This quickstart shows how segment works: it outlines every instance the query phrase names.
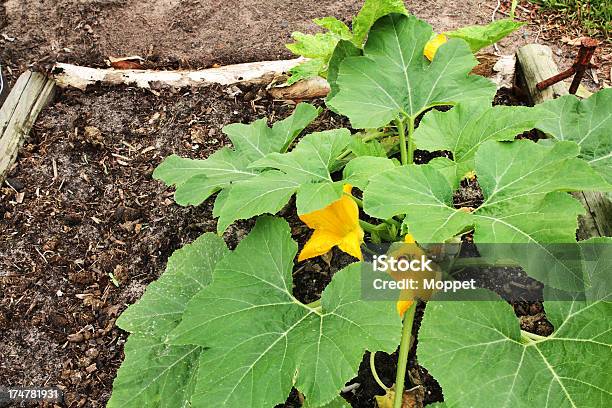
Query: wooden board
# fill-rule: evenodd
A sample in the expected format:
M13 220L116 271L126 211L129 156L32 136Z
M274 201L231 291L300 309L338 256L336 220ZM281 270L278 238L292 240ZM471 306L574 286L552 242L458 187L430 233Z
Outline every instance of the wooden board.
M563 81L541 91L536 88L537 83L559 73L558 67L554 61L550 47L539 44L530 44L520 48L517 52L518 74L517 82L525 88L534 104L568 94L568 87ZM604 194L596 192L580 192L572 194L586 207L587 214L579 218L579 229L577 235L580 240L591 237L604 236L612 236L612 203Z
M18 151L40 112L52 99L55 85L54 81L39 73L34 73L27 71L19 77L0 110L0 184L4 181L6 175L15 161Z

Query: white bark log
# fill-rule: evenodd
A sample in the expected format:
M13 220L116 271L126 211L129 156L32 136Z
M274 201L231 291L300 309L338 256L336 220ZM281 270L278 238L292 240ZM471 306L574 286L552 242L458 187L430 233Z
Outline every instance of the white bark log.
M270 81L302 62L303 58L289 60L256 62L232 65L195 71L165 71L143 70L123 70L91 68L62 63L57 63L53 70L53 76L58 86L63 87L69 86L84 90L89 85L98 83L114 85L123 84L134 85L144 88L150 88L154 82L173 87L198 86L213 84L227 85L244 82L261 82Z

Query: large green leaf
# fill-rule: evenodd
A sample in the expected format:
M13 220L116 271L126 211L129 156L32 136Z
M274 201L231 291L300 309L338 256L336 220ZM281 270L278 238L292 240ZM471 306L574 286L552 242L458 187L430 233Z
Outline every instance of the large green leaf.
M556 330L551 336L540 338L521 332L512 307L499 299L488 301L430 301L419 332L419 360L438 381L444 390L445 406L482 408L497 407L532 408L537 407L603 408L612 405L612 375L606 363L612 350L612 304L603 298L591 303L579 300L545 302L546 313Z
M454 174L452 186L456 188L460 180L469 172L474 170L474 157L481 144L489 140L506 141L513 141L515 136L525 131L533 129L539 112L531 108L514 106L495 106L461 104L446 112L432 110L425 115L414 134L414 140L417 148L430 151L447 150L453 154L453 162L447 163L453 167L447 170Z
M558 140L566 140L573 141L579 144L581 149L580 156L586 160L612 184L612 89L603 89L585 100L581 100L573 95L568 95L549 101L537 106L536 109L540 112L541 118L536 124L537 128Z
M485 25L476 25L463 27L453 31L444 32L444 34L452 38L459 38L465 40L469 45L472 51L475 52L483 48L493 44L515 31L526 23L514 21L513 19L508 18L506 19L497 20Z
M182 322L170 335L170 343L180 345L198 345L210 348L201 355L199 379L193 399L194 406L266 407L283 402L293 385L302 392L311 406L320 406L332 401L347 381L356 374L364 350L383 350L391 353L398 345L401 323L392 302L366 302L361 299L361 264L354 264L337 273L323 293L320 308L312 308L297 301L292 293L292 271L297 245L291 238L290 228L284 220L270 217L260 217L251 233L239 244L235 251L218 264L213 276L213 283L198 293L189 303Z
M580 203L563 191L606 189L607 183L583 161L577 158L578 146L572 142L560 142L552 146L543 146L526 140L509 143L490 141L483 143L475 155L475 169L485 199L483 204L471 212L453 208L453 190L442 173L431 165L416 166L412 165L395 168L372 178L364 194L364 208L367 213L375 217L386 219L399 214L406 214L403 227L412 233L417 241L426 243L443 242L460 233L474 228L474 243L532 243L539 252L540 263L534 263L528 271L534 277L561 289L573 290L583 284L582 275L558 260L545 244L574 242L578 215L585 212Z
M227 134L234 145L234 149L223 148L204 160L187 159L172 155L165 159L154 171L153 177L167 184L176 186L175 200L182 205L198 205L220 189L227 188L234 182L251 178L257 174L253 169L249 169L248 165L272 152L284 152L303 129L317 117L319 110L313 106L302 102L296 108L292 115L269 128L264 118L249 124L232 124L224 127L223 132Z
M423 55L424 48L432 34L432 28L426 23L411 16L392 14L378 20L372 28L364 48L364 55L344 58L340 65L336 83L339 91L326 102L333 109L348 117L355 128L375 128L385 126L395 119L407 116L413 119L426 109L438 105L452 105L460 102L491 103L496 88L493 82L485 78L468 74L477 63L468 46L462 39L452 39L440 47L433 62L428 63Z
M199 291L210 283L213 271L218 261L229 252L221 238L211 233L207 233L177 251L170 257L166 271L158 280L150 284L141 299L122 314L116 323L123 329L131 332L125 347L125 359L120 368L113 385L113 394L108 404L108 408L127 407L162 407L166 408L189 407L195 383L202 348L196 345L180 346L170 345L165 342L167 334L178 325L189 300Z
M233 184L225 204L219 212L218 231L223 231L234 221L266 213L274 214L287 204L291 196L297 192L297 209L300 214L307 213L322 208L340 197L342 193L342 185L333 181L330 174L338 165L337 158L350 142L350 132L346 129L338 129L328 131L313 133L304 137L290 153L272 153L251 164L250 169L255 169L262 172L250 179L237 182Z

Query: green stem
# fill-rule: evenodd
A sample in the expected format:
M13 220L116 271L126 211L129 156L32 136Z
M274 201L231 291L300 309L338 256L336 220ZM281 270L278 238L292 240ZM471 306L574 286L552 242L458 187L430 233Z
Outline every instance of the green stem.
M398 130L399 136L400 152L401 164L404 165L408 164L408 156L406 142L405 127L404 123L402 119L396 119L395 122Z
M413 164L414 162L414 144L412 138L414 132L414 128L415 126L413 117L408 117L408 121L409 125L407 139L406 141L408 148L407 156L408 164Z
M510 18L513 19L515 18L515 11L518 4L518 0L512 0L510 14Z
M375 358L376 352L371 352L370 355L370 368L373 376L378 385L384 390L387 391L388 387L384 384L378 375L375 366Z
M381 224L375 225L362 220L359 220L360 225L362 229L368 232L379 232L385 230L386 226L386 224Z
M392 218L388 218L390 219L386 219L384 222L388 224L393 225L398 228L400 228L401 224L401 223L396 220Z
M367 142L373 140L385 137L392 136L392 134L387 132L374 132L372 133L367 135L362 138L363 143L364 142Z
M402 399L409 352L411 341L412 329L416 307L417 302L415 301L405 313L403 320L403 327L398 359L398 362L396 375L395 388L394 408L402 408Z

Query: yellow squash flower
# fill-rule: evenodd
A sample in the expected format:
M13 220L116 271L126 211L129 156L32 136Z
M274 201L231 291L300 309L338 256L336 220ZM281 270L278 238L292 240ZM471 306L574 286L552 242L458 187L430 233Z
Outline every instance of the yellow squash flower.
M427 42L424 49L424 54L426 58L432 61L436 53L438 48L443 44L447 42L447 37L443 34L439 34Z
M343 189L346 194L323 209L317 210L307 214L300 215L299 218L309 227L315 231L300 253L298 259L300 261L322 255L330 251L334 246L338 246L341 250L361 260L363 259L360 246L363 241L364 233L359 224L359 210L357 205L353 199L349 196L352 189L351 185L345 184Z

